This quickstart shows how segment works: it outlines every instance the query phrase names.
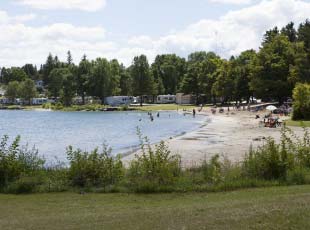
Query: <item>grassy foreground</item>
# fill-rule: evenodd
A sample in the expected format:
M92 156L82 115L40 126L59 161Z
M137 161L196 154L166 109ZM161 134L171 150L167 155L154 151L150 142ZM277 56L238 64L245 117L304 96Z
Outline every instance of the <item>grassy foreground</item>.
M280 187L265 188L222 193L201 193L141 195L133 194L89 194L81 195L73 193L39 194L31 195L0 195L0 225L2 230L15 229L308 229L310 222L310 185L304 186Z
M310 121L298 121L289 120L285 121L286 125L290 126L305 127L310 127Z

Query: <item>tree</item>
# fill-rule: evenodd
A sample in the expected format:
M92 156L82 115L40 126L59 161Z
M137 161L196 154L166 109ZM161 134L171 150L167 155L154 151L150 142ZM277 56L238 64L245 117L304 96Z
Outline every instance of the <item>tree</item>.
M104 58L97 58L95 62L94 60L91 76L90 83L90 89L93 95L99 97L101 100L103 104L105 100L105 97L110 96L112 95L111 82L111 70L110 63Z
M222 103L229 101L233 98L234 84L235 77L234 70L234 63L231 61L224 61L220 67L217 71L216 76L216 80L212 88L212 93L218 97L222 98Z
M292 91L294 84L289 81L290 71L290 67L294 62L294 49L293 44L289 42L287 37L283 35L278 35L268 42L263 44L263 46L260 50L257 55L254 59L251 67L252 71L251 76L250 88L254 93L255 96L266 100L277 99L281 103L285 97L291 97Z
M84 55L80 63L79 64L76 76L76 80L77 94L82 97L82 103L85 104L85 98L86 94L89 90L89 81L91 73L92 64L87 60L86 55Z
M304 47L310 57L310 26L310 21L307 19L305 22L300 24L298 30L298 41L302 42L304 43Z
M132 79L130 74L130 70L126 69L123 65L121 65L120 76L120 88L121 92L120 94L124 96L128 96L132 95Z
M151 67L151 71L155 82L156 82L157 86L157 90L159 94L176 94L176 92L180 90L182 80L186 71L186 62L184 58L179 57L174 54L168 54L166 55L158 55L155 60Z
M73 58L72 57L70 49L67 53L67 64L70 65L73 63Z
M290 23L286 25L286 26L282 28L281 33L283 35L287 36L287 37L290 42L296 42L297 40L297 32L295 28L294 29L294 24L295 23L291 22Z
M11 81L16 81L20 82L24 80L28 77L24 70L21 68L17 67L14 67L10 68L2 68L1 73L1 75L3 83L7 84Z
M133 92L135 95L140 96L140 106L144 105L143 104L143 96L146 95L152 95L153 93L154 85L154 81L151 74L150 73L149 64L146 56L144 55L140 55L142 56L136 56L133 61L133 63L131 67L131 75L133 82L132 81Z
M241 53L234 61L234 72L235 76L234 89L234 94L235 100L241 102L242 100L246 100L249 102L250 97L254 94L253 93L250 89L249 85L251 78L251 63L254 59L257 53L253 50L249 50Z
M111 80L110 85L112 93L112 95L119 95L121 91L120 86L120 81L121 75L120 77L121 71L121 66L117 60L115 59L114 59L110 62L111 70Z
M10 82L9 82L6 89L5 96L9 98L12 103L14 103L17 97L18 98L20 94L20 83L16 81L12 81Z
M27 75L30 78L34 80L38 78L37 77L38 74L36 66L35 66L31 64L27 64L23 66L22 69Z
M297 84L293 92L293 109L294 107L293 114L293 119L296 120L310 120L310 84Z
M72 104L72 100L76 93L76 86L74 77L72 73L68 73L63 76L63 88L61 92L61 100L64 106L69 106Z
M21 83L20 90L20 94L23 99L28 102L29 106L30 104L31 106L32 100L36 95L37 93L34 81L30 79L27 79Z
M274 27L273 29L266 31L265 35L264 33L263 43L268 43L273 41L275 37L276 37L280 34L279 33L278 27Z
M49 83L48 88L50 95L56 98L59 97L63 86L63 82L66 75L71 74L69 69L67 68L58 68L52 70L49 76Z
M56 69L56 64L54 59L51 53L50 52L47 58L46 63L42 66L43 80L46 85L50 84L49 83L49 78L50 74L55 67ZM55 61L58 61L58 57L57 60Z

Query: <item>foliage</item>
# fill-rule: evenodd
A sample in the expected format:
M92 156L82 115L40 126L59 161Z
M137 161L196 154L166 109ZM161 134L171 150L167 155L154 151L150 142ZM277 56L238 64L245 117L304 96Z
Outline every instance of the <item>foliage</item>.
M297 84L293 92L293 101L294 99L293 106L293 120L310 120L310 84Z
M0 190L2 190L11 183L15 182L19 184L24 182L22 178L30 176L31 177L35 172L39 171L43 168L44 162L42 158L38 156L38 151L34 148L30 150L26 147L20 147L20 137L17 137L9 146L8 141L8 136L3 136L0 146Z
M163 141L154 147L150 145L149 140L138 131L141 150L130 163L128 167L124 166L120 156L113 156L110 150L105 144L100 152L98 148L90 152L68 147L67 152L68 164L59 162L50 166L44 165L44 160L38 156L38 152L34 149L30 150L19 146L20 138L18 137L8 146L8 136L4 137L0 146L0 192L11 193L54 192L66 191L77 188L82 188L87 191L108 192L167 192L208 191L212 192L233 190L243 188L285 185L310 184L310 137L308 128L304 128L304 136L300 137L285 126L282 130L281 142L277 143L272 139L267 139L266 143L256 149L251 149L241 162L235 163L229 161L227 157L214 156L204 161L198 166L182 169L180 156L172 153Z
M152 148L147 138L142 138L141 134L139 134L140 139L141 155L136 155L135 159L131 163L128 172L128 178L131 189L137 192L146 192L167 191L169 187L174 185L181 173L180 158L178 155L172 155L165 143L163 142L155 146L155 149Z
M15 81L10 81L12 82L9 82L7 86L5 95L10 99L12 103L14 102L17 97L18 99L18 97L20 93L20 86L19 82Z
M296 170L310 169L310 140L309 131L305 128L303 139L298 137L288 128L284 127L282 130L281 143L277 144L273 139L267 139L266 144L260 147L256 150L251 149L249 153L246 156L243 163L243 173L245 177L260 179L271 180L276 180L280 179L285 181L289 172Z
M36 96L37 92L34 81L30 79L27 79L21 83L20 88L20 94L21 98L22 98L30 105L32 102L32 98L34 98Z
M88 186L101 186L105 188L116 184L122 179L124 171L123 165L120 159L120 156L115 157L111 156L111 149L109 149L104 145L101 154L98 149L96 149L89 153L90 152L83 151L79 149L74 151L72 147L69 147L67 150L68 159L70 163L69 173L69 178L73 186L85 187Z
M145 55L141 55L134 58L133 64L131 68L132 85L133 91L134 94L140 96L141 99L140 102L141 107L143 102L142 96L147 95L153 95L154 85L154 81L153 77L150 73L150 70L148 61L146 56Z

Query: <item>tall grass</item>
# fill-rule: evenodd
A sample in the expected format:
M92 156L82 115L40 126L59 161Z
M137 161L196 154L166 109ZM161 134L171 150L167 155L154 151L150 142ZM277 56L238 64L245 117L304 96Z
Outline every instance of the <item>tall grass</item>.
M101 192L141 192L145 193L156 192L218 191L225 191L237 189L266 186L304 184L310 183L310 141L309 130L304 127L304 135L300 137L296 136L289 128L285 127L282 130L281 142L277 143L271 138L267 139L266 143L256 149L251 148L240 163L233 163L225 157L218 155L213 156L210 160L203 161L199 166L182 169L180 156L172 153L164 142L152 147L147 137L143 137L139 131L140 145L140 153L136 155L134 160L126 168L122 162L120 156L113 156L110 149L105 144L101 150L97 148L90 152L68 147L67 152L68 164L57 164L52 167L44 168L44 159L38 156L37 150L19 146L20 138L18 137L9 145L7 136L4 136L0 145L0 192L14 193L39 192L57 192L80 189Z

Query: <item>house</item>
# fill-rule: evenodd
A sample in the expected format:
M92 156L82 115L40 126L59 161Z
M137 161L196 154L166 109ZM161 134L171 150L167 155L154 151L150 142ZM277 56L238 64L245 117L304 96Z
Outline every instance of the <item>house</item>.
M194 104L195 102L195 97L193 95L189 94L177 93L176 96L176 103L179 104Z
M176 101L176 96L174 95L158 95L156 99L156 102L159 104L164 104L175 103Z
M35 80L35 85L37 89L43 89L44 88L44 84L43 80L37 80L36 82Z
M106 97L105 99L105 103L111 106L115 106L128 105L132 104L134 102L134 98L131 96L112 96L110 97Z

